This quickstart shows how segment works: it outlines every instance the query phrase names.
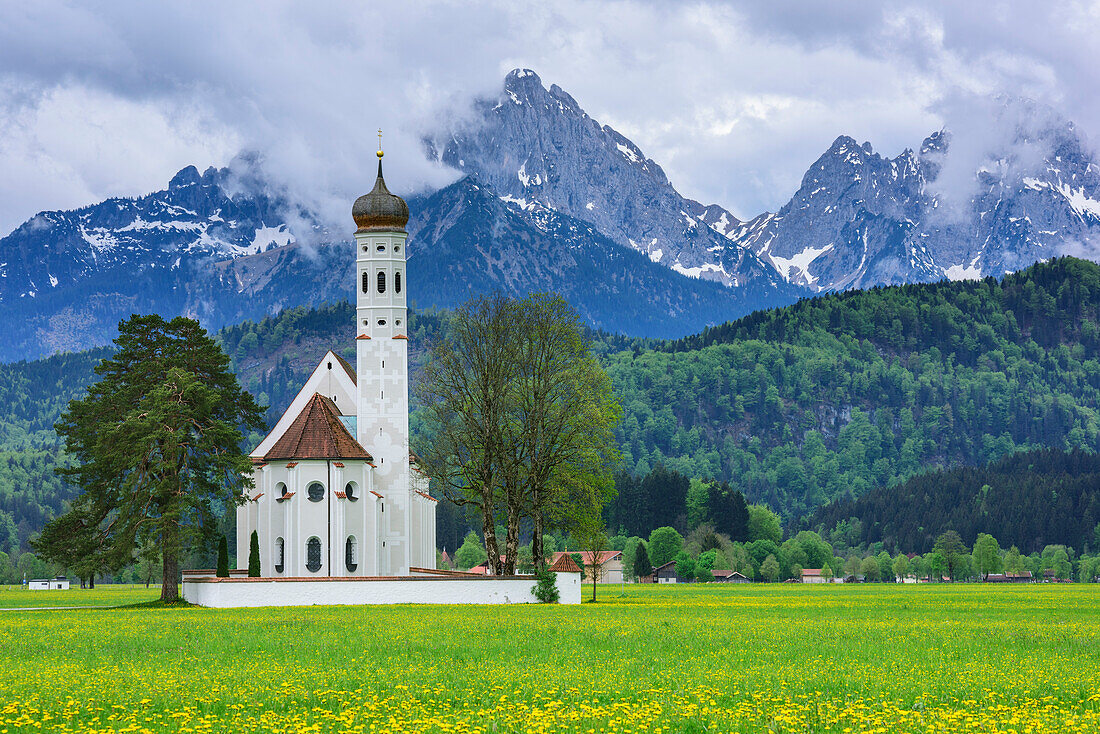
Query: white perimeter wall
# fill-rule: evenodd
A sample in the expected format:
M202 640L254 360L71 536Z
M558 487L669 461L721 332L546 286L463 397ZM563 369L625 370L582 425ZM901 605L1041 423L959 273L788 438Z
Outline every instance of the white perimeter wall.
M538 603L532 592L536 580L532 578L487 577L441 577L382 579L322 579L312 580L236 579L183 581L183 598L189 603L216 608L286 606L392 604L412 603L433 604L487 604ZM576 573L555 573L561 604L581 604L580 575Z

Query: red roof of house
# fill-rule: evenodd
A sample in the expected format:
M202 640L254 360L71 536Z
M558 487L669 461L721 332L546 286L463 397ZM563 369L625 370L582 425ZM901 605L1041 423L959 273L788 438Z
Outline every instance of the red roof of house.
M339 411L331 398L315 393L286 431L266 454L265 459L328 459L339 458L372 460L371 456L351 435L339 419Z
M711 574L716 578L726 578L736 573L732 570L716 569L712 569Z
M548 570L554 572L580 573L580 569L570 555L563 553L559 553L557 557Z
M585 566L591 566L593 555L591 551L563 551L555 553L552 557L552 564L563 556L574 553L579 553ZM601 551L599 557L599 564L602 565L610 561L621 557L621 551Z
M802 569L801 574L803 576L822 576L822 571L821 567L816 569Z

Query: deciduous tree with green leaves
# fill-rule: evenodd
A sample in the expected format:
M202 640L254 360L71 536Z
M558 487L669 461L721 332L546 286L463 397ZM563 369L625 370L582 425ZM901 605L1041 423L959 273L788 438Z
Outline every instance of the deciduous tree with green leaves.
M903 553L899 553L893 562L893 573L896 579L903 582L909 570L909 562L907 556Z
M933 550L939 554L942 558L949 576L954 581L963 564L963 556L967 554L967 550L958 533L949 529L938 537Z
M158 315L135 316L120 323L115 352L95 367L99 379L82 399L72 401L55 428L76 461L74 467L57 470L82 489L68 512L46 526L36 546L59 562L74 550L89 552L103 567L117 568L131 563L136 549L150 539L158 544L163 565L161 600L174 602L178 597L179 557L186 549L212 537L218 517L244 500L243 490L252 486L249 458L241 451L242 429L263 429L263 411L230 370L229 359L196 320L179 317L167 322ZM67 528L75 523L82 528L66 542Z
M782 541L782 529L780 517L765 505L748 505L748 533L750 541L769 540L777 544Z
M780 571L779 563L774 555L768 555L762 563L760 567L760 575L766 580L770 582L774 582L778 579Z
M973 552L974 562L982 580L986 580L989 574L1001 572L1002 561L999 543L991 534L979 533L974 543Z
M652 531L648 543L648 549L649 559L655 569L673 560L683 547L683 538L678 531L671 527L660 527Z

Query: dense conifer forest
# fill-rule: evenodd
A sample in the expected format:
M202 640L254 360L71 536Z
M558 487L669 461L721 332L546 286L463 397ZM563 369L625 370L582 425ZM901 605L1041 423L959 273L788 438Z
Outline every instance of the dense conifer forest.
M680 341L666 342L593 334L594 347L611 377L625 413L618 431L624 458L623 474L641 479L659 467L693 478L726 480L750 502L768 504L789 522L831 502L860 496L941 467L982 465L1020 451L1048 447L1095 452L1100 446L1100 266L1065 257L1005 278L906 286L830 295L749 316ZM24 541L72 495L51 470L63 460L51 427L62 407L89 383L99 351L0 366L0 550ZM278 417L327 348L353 358L353 306L342 302L313 309L295 308L270 318L225 329L217 335L245 386ZM412 379L432 337L446 326L446 312L418 312L409 317ZM666 502L653 518L676 511ZM415 441L420 424L414 411L411 425Z
M877 488L856 499L845 499L820 508L804 524L808 530L830 531L840 525L857 529L853 540L869 545L880 543L888 552L931 552L937 537L948 530L957 531L966 545L972 545L980 532L995 536L1004 548L1014 545L1024 554L1041 552L1045 546L1057 544L1095 553L1100 539L1096 534L1100 520L1100 456L1077 450L1070 452L1048 449L1018 453L982 467L960 467L921 475L892 488Z

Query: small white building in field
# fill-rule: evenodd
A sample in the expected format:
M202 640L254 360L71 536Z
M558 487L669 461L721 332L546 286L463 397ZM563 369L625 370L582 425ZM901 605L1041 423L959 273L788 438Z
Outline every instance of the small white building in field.
M67 590L71 587L68 579L63 577L59 577L54 579L34 579L28 582L28 590Z

